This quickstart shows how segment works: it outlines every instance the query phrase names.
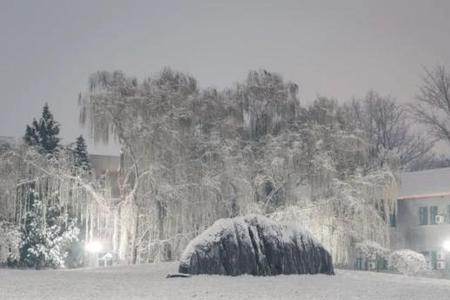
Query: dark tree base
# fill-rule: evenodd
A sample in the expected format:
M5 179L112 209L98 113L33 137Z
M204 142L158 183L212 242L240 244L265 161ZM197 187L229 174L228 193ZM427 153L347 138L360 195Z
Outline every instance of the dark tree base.
M168 278L188 278L192 276L189 274L182 273L178 273L170 274L170 273L165 277Z

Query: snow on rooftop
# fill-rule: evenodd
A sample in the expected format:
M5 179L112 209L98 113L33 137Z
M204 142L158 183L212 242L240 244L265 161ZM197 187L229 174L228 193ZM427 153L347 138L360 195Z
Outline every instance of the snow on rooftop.
M413 172L406 172L401 174L401 186L399 196L399 198L408 198L412 196L427 195L436 195L441 194L450 193L450 168L441 168L439 169L435 169Z

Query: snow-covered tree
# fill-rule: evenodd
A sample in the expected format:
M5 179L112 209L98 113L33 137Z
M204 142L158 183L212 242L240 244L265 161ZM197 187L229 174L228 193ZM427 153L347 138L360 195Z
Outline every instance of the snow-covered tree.
M21 229L21 233L23 237L20 246L20 252L19 262L29 267L34 267L39 268L53 264L46 256L47 252L45 231L42 204L38 199L38 195L30 191L29 196L31 204L31 209L24 215L24 225Z
M74 154L74 164L75 168L79 168L83 171L88 171L92 168L91 167L88 154L87 147L85 140L81 134L76 140L74 150L73 148Z
M183 243L220 218L255 212L266 213L277 213L292 205L303 210L313 207L305 225L327 245L338 262L346 263L353 242L367 239L374 240L383 245L387 244L387 217L392 210L395 198L397 156L389 157L383 167L370 168L369 141L361 131L355 130L348 111L334 100L320 98L310 107L300 108L297 85L283 80L280 75L262 70L250 72L246 80L223 92L212 89L200 90L192 76L166 69L153 77L140 81L121 72L99 72L92 75L88 90L80 96L82 122L89 126L96 140L106 142L114 136L122 146L124 161L121 177L121 200L116 207L117 225L113 239L122 258L129 257L131 262L153 260L152 250L169 241L176 254Z
M410 107L415 117L415 119L426 127L434 138L450 143L450 74L443 65L438 65L431 69L425 69L424 75L422 78L422 83L419 92L416 97L417 102L412 104Z
M383 165L370 154L375 142L364 130L357 129L350 109L333 99L319 97L310 105L300 106L297 84L283 80L280 75L263 70L250 72L246 79L230 88L220 91L212 88L200 89L192 76L166 68L149 78L142 80L127 76L122 72L97 72L91 76L87 90L80 97L80 121L89 127L96 142L107 142L116 139L121 146L121 169L108 180L97 180L84 171L82 162L74 167L73 149L62 148L50 156L43 156L33 147L24 146L5 152L0 167L11 174L11 179L2 178L6 191L14 191L6 205L19 225L31 208L26 199L31 187L38 193L44 207L53 207L56 194L61 211L78 220L81 240L87 241L101 239L124 262L134 263L177 258L189 240L220 218L255 213L265 214L277 219L291 219L309 229L327 247L338 264L348 264L354 244L368 239L388 248L388 218L395 205L399 156L391 151L382 152ZM83 141L79 141L80 161L85 162L87 156ZM108 186L117 183L119 197L114 199Z
M25 134L23 139L26 144L30 146L37 146L40 152L46 154L52 154L58 149L60 140L58 136L59 132L59 124L54 119L53 115L50 111L48 104L46 103L43 108L42 115L38 122L36 119L33 120L32 125L27 125Z
M384 97L371 90L364 98L358 100L354 99L347 107L354 127L362 131L369 144L369 153L373 164L383 165L389 155L396 155L402 168L406 169L415 161L426 155L434 145L432 141L415 132L405 107L397 103L394 98L387 96Z
M31 209L25 214L23 224L21 227L21 241L19 251L19 264L38 269L49 267L55 268L64 266L69 250L73 244L77 242L79 230L75 225L74 221L68 219L67 215L62 214L59 207L55 205L46 208L43 203L39 198L39 194L34 191L30 191L29 198Z
M4 192L0 200L2 207L2 214L6 219L20 227L24 228L27 217L33 217L38 213L33 210L31 195L37 195L43 208L42 216L43 220L39 220L46 229L42 234L48 234L55 237L49 240L59 240L55 245L68 244L64 241L71 241L64 249L68 248L68 254L65 260L65 265L69 267L79 266L82 262L83 248L81 242L68 237L80 228L79 240L89 241L93 234L94 229L101 234L106 235L111 225L105 222L105 218L110 219L111 212L109 206L112 200L109 194L111 190L107 185L103 184L82 170L74 172L73 157L73 151L68 148L62 148L52 156L45 156L38 152L37 148L24 145L18 145L1 154L0 165L0 188ZM58 226L65 229L55 236L55 231L50 231L47 222L55 223L55 215L57 216Z

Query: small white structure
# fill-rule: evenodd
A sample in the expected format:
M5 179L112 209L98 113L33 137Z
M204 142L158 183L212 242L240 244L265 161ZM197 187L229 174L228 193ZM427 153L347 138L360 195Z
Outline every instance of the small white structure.
M112 266L113 264L113 259L114 257L112 253L107 252L107 253L102 256L98 259L98 265L101 267L105 267Z
M98 240L93 240L86 243L85 246L85 254L86 254L85 258L86 266L95 267L101 267L112 266L113 262L114 255L111 253L106 251L104 245L105 244Z

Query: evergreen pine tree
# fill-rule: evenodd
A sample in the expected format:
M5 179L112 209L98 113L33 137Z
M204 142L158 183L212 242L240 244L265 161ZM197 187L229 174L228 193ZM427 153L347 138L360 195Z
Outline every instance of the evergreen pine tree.
M48 104L45 104L43 108L42 116L40 120L39 127L40 128L39 133L41 141L41 145L45 152L49 153L53 153L58 148L60 139L58 138L59 130L59 124L55 121L51 112L50 112Z
M53 154L58 148L60 139L58 138L59 130L59 124L54 120L53 115L50 111L47 102L43 108L42 115L38 122L36 119L34 119L31 126L27 124L25 135L23 139L25 143L31 146L35 146L39 147L39 151L44 154Z
M19 249L19 263L27 267L33 267L37 269L48 267L56 268L65 265L72 266L80 266L81 262L80 254L72 250L79 245L78 237L79 233L79 229L76 225L76 220L68 218L68 215L63 213L58 205L56 204L47 208L44 217L44 206L37 193L31 189L29 197L31 208L25 215L23 224L21 226L21 241Z
M24 216L24 222L21 228L22 239L19 250L19 262L28 267L34 267L38 269L45 265L45 241L44 222L42 208L42 203L39 199L38 195L34 190L30 190L29 197L31 208Z
M24 138L25 143L31 146L35 146L39 144L39 138L36 129L37 123L35 119L34 119L32 124L31 126L29 125L26 126L26 132Z
M84 139L82 135L80 135L76 140L74 151L74 166L81 169L85 171L89 171L91 168L89 160L88 155L87 147Z

